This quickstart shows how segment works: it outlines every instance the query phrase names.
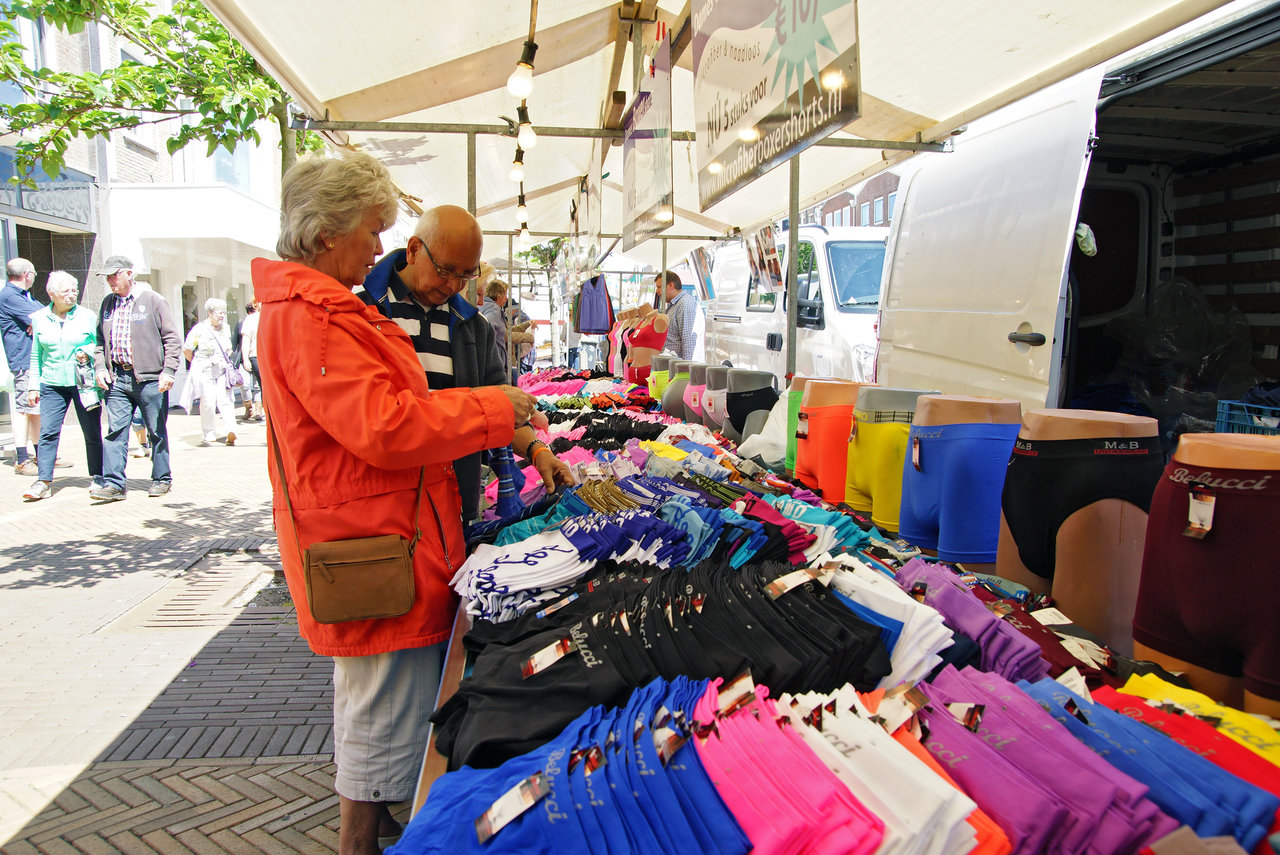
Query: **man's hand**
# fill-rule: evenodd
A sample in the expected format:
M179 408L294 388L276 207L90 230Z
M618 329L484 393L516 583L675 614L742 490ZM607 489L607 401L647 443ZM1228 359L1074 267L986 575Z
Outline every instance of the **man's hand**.
M100 369L96 371L95 378L96 384L100 389L107 390L111 387L111 378L109 372L105 369Z
M27 394L28 406L38 406L40 399L40 392L36 389L32 389Z
M174 386L174 377L163 374L158 379L158 390L162 393L169 391Z
M535 397L513 386L507 385L496 386L506 396L513 406L515 413L514 426L518 428L528 422L531 416L536 410L537 401Z
M576 482L568 465L561 461L552 453L548 452L535 454L533 464L543 481L548 493L554 492L559 486L568 487L574 486Z

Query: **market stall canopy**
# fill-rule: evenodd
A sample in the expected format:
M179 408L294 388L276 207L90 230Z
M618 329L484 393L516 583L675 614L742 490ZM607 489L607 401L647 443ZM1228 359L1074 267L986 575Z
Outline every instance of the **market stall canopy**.
M446 4L399 0L205 0L206 4L295 98L301 111L318 121L507 125L500 117L515 117L518 103L504 88L529 33L529 0L478 0ZM1044 86L1114 57L1223 4L1218 0L971 0L943 4L934 0L858 0L862 116L831 138L908 142L944 140L963 124ZM673 130L694 130L690 5L684 0L603 3L598 0L558 0L537 6L534 88L527 102L534 127L585 128L618 127L613 92L632 89L631 31L636 22L666 22L673 37ZM525 191L531 231L562 233L569 227L569 207L596 143L606 146L602 233L622 232L622 148L589 138L544 136L525 157ZM386 163L402 190L425 206L468 203L468 150L466 134L352 130L330 136L369 151ZM668 235L711 236L783 215L788 203L788 169L777 169L707 209L699 211L693 143L676 141L673 154L676 216ZM801 154L800 189L802 207L825 199L910 154L900 150L814 146ZM508 179L516 143L511 137L485 133L476 137L475 188L477 213L485 230L515 230L517 187ZM628 253L656 265L661 259L661 241L651 240ZM485 257L507 252L506 237L490 237ZM672 240L668 253L673 262L697 243Z

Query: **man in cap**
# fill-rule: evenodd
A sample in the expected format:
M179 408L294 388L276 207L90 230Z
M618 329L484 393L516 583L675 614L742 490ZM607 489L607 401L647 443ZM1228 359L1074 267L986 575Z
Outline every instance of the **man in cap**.
M152 481L147 495L154 497L168 494L172 483L167 432L168 394L178 370L182 341L165 299L152 290L135 289L134 263L123 255L110 256L97 272L105 276L111 293L101 302L94 365L98 386L107 390L104 407L109 422L104 443L103 485L90 491L90 498L101 501L117 501L126 497L125 471L129 430L135 406L140 409L151 442Z

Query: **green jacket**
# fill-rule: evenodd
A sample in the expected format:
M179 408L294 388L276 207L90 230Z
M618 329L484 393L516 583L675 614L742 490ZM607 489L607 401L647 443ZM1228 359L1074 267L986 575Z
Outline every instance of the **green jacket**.
M76 304L63 320L54 315L51 307L45 307L31 317L33 339L29 371L32 389L38 389L41 383L51 386L73 387L77 385L75 353L80 350L87 355L91 365L96 341L97 316L93 312Z

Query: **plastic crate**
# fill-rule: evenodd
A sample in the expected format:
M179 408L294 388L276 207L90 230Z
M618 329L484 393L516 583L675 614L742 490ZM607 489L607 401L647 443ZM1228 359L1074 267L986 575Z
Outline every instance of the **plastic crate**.
M1222 433L1240 433L1274 435L1280 435L1280 408L1225 400L1218 402L1215 431Z

